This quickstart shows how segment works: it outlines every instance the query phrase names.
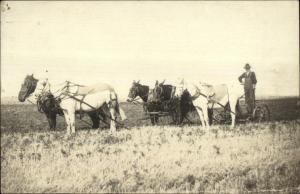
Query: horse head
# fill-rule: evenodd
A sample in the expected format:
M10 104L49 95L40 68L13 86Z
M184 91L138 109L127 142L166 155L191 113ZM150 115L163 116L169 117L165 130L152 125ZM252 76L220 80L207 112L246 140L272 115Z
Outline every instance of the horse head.
M38 79L34 78L33 74L31 75L27 75L25 78L18 95L18 98L20 102L24 102L26 99L27 98L35 91L36 87L37 87Z
M127 101L130 102L132 102L136 97L140 95L140 89L141 85L138 80L137 82L135 81L133 81L131 88L130 88Z
M163 86L166 80L165 79L160 83L158 84L161 86Z

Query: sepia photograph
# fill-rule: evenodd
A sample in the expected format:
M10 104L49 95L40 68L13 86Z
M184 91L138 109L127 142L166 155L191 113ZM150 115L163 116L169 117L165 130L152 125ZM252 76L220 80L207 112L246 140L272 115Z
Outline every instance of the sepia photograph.
M1 193L300 193L300 82L299 45L299 1L293 1L96 1L1 1Z

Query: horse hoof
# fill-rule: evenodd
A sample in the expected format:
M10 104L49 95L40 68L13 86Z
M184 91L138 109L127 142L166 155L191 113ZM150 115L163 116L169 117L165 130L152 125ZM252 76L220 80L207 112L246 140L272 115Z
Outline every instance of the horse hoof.
M209 130L204 130L205 134L209 136L211 135L211 131Z
M116 129L111 129L111 131L110 129L111 133L116 133Z

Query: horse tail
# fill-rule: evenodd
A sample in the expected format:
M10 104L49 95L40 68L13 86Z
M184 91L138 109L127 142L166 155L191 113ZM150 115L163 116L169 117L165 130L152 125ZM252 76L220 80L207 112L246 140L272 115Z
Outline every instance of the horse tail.
M115 92L116 100L116 111L120 116L122 121L127 119L127 118L124 111L123 110L120 106L119 103L117 94Z
M126 115L125 114L125 113L122 108L119 107L119 113L122 120L122 121L127 119Z

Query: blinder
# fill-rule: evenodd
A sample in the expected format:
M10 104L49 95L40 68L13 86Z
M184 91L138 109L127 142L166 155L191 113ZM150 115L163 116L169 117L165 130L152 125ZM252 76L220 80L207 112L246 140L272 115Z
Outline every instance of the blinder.
M37 86L37 82L39 81L32 76L27 76L24 81L24 82L21 87L21 89L19 93L19 99L24 99L24 100L34 92Z
M33 79L29 87L28 91L28 95L32 94L35 90L36 89L38 80L33 78L31 79Z
M139 93L139 83L134 83L134 84L131 89L128 96L130 99L131 97L133 101L138 95Z

